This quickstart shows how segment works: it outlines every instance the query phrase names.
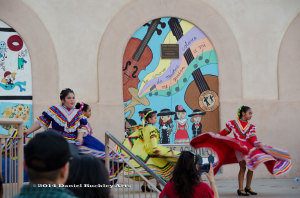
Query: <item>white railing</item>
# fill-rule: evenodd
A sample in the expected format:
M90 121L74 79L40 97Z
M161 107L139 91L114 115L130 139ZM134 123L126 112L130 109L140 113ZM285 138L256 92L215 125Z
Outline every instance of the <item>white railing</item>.
M154 182L158 181L163 189L164 185L167 183L158 176L147 166L138 158L132 153L111 134L108 132L105 133L105 150L106 154L105 161L105 166L109 172L111 167L116 163L113 159L109 159L110 153L112 152L119 156L124 162L118 163L117 162L118 170L120 166L124 167L130 167L133 171L133 179L131 174L130 176L129 172L121 171L118 175L118 179L117 183L113 183L112 191L111 192L114 197L159 197L160 191L156 188L156 184ZM119 154L112 145L116 145L130 157L130 159L134 159L136 163L137 163L150 174L153 180L149 180L142 174L137 170L130 163L128 158L124 158L123 155ZM141 182L144 182L144 180L153 192L141 192ZM136 179L134 175L139 175Z
M17 134L15 138L10 138L9 135L0 135L0 139L2 156L1 160L0 165L1 174L0 175L3 182L3 197L12 197L20 192L21 187L23 184L24 177L23 158L23 120L19 119L1 118L0 121L0 125L13 125L17 131ZM4 168L4 178L2 178L2 171ZM4 163L4 167L2 167L3 161Z

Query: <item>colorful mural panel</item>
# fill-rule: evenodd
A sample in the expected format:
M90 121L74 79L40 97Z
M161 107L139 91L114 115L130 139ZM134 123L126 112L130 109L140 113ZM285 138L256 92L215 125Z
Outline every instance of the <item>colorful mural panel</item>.
M31 67L31 63L29 53L25 43L18 33L11 27L4 22L0 21L0 118L20 118L24 120L24 127L27 128L32 125L32 86ZM0 126L0 134L6 135L12 133L14 127L10 126Z
M218 62L215 50L212 44L206 35L198 28L187 21L176 18L165 17L153 20L138 29L129 41L125 50L123 58L123 93L125 124L126 130L130 132L133 126L141 124L139 112L148 107L157 111L159 120L156 127L160 130L161 144L187 143L194 137L208 131L219 132L219 102L218 91L219 87L218 82ZM161 58L162 51L161 44L177 44L179 57L166 59Z

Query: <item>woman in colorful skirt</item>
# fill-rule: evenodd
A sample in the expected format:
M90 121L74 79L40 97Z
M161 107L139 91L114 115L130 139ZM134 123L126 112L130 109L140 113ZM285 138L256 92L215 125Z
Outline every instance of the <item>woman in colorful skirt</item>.
M253 146L259 149L263 148L263 144L257 140L255 128L255 126L249 123L249 119L250 121L252 117L252 111L250 107L246 106L241 106L238 111L238 119L234 120L232 120L226 123L226 128L222 130L219 134L222 136L228 135L231 132L233 132L235 139L245 142L247 142ZM237 191L238 195L247 196L248 192L252 195L257 195L257 193L252 190L251 187L251 183L253 175L253 171L249 170L248 169L247 175L246 186L244 190L243 186L244 176L245 175L246 167L246 162L243 158L243 154L239 151L235 151L236 157L239 163L240 168L238 176L239 189Z
M61 105L51 106L50 108L43 112L41 116L36 119L32 127L24 131L25 137L41 128L45 129L45 130L49 128L50 124L52 125L52 129L56 131L66 138L69 143L71 148L77 147L78 151L76 149L72 149L74 154L78 154L75 152L79 152L81 154L91 154L103 160L105 159L105 152L100 150L96 150L88 147L84 145L84 137L88 135L88 124L87 119L84 115L81 109L76 109L75 106L76 103L74 91L69 88L62 90L60 94ZM113 158L115 162L121 162L122 160L114 153L110 153L110 158ZM119 171L113 170L114 174L109 176L111 180L115 179L116 175Z
M170 180L176 163L179 157L180 152L173 151L166 147L158 145L159 141L159 133L154 125L157 121L157 116L156 111L149 110L144 112L143 123L144 127L137 130L127 138L123 142L124 146L145 163L153 172L166 181ZM138 170L141 174L147 178L152 179L151 175L144 170L141 166L132 159L131 158L130 162L133 167ZM135 173L135 171L129 167L125 167L124 170L126 174L138 181L140 180L139 175ZM145 181L141 188L143 192L150 191ZM157 181L157 189L161 190L162 189Z
M239 163L240 168L238 176L239 188L236 193L240 196L258 195L251 188L251 184L253 175L253 171L259 164L264 163L271 174L276 175L282 174L288 171L291 166L290 155L285 151L267 146L258 141L256 135L255 126L249 123L249 121L252 117L252 110L250 107L242 105L238 111L238 119L229 121L226 123L226 127L217 135L211 132L199 136L191 141L191 145L196 148L205 147L211 148L213 150L217 153L219 160L214 170L215 174L222 165L233 163ZM248 167L246 186L244 189L243 184L246 167ZM235 138L225 137L232 132L233 132Z
M87 126L86 124L87 130L87 134L84 135L83 140L83 146L84 146L100 151L105 152L105 145L100 141L94 137L93 136L93 131L90 122L87 121ZM81 110L86 119L89 119L91 116L91 109L90 105L87 104L82 102L83 103L77 103L75 107L77 109Z

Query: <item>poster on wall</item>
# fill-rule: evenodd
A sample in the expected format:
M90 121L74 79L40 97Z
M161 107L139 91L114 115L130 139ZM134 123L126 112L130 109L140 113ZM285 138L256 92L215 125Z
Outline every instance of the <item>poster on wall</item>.
M141 125L142 121L139 115L145 108L150 108L157 111L158 121L156 126L160 133L160 143L165 145L188 144L192 138L206 132L219 132L219 102L218 61L215 49L208 37L197 27L188 21L177 18L166 17L153 20L147 23L138 29L130 39L124 52L122 69L123 73L123 87L124 119L126 135L129 135L134 130L136 125Z
M32 87L31 64L29 53L24 41L16 31L11 27L2 21L0 21L0 118L19 118L23 119L24 123L24 128L29 128L32 124ZM0 128L0 135L10 135L14 131L14 127L10 125L2 125Z

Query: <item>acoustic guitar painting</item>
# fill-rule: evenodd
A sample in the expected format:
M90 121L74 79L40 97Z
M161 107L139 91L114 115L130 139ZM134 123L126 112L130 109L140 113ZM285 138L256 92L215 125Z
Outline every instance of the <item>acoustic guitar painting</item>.
M143 70L145 70L147 66L152 62L153 56L152 52L148 45L147 45L151 38L156 31L159 36L163 31L157 27L159 24L161 28L165 28L166 24L164 22L160 22L160 19L154 19L150 24L146 24L143 26L149 26L146 34L142 40L135 38L131 38L128 43L124 53L123 60L123 100L124 102L128 101L132 99L132 95L129 88L133 89L137 89L139 81L140 81L138 77L139 73Z
M185 102L192 110L199 109L206 112L206 114L202 119L203 126L202 127L202 132L208 132L210 131L215 132L219 132L220 128L219 123L219 111L218 82L218 77L211 75L203 75L199 67L192 72L193 80L187 88L185 94ZM171 18L168 23L173 34L176 38L178 40L183 37L183 31L177 18ZM193 67L189 64L195 59L190 48L189 48L184 52L184 57L189 67ZM198 56L199 60L203 60L208 65L210 62L209 57L204 58L202 54L199 58Z

